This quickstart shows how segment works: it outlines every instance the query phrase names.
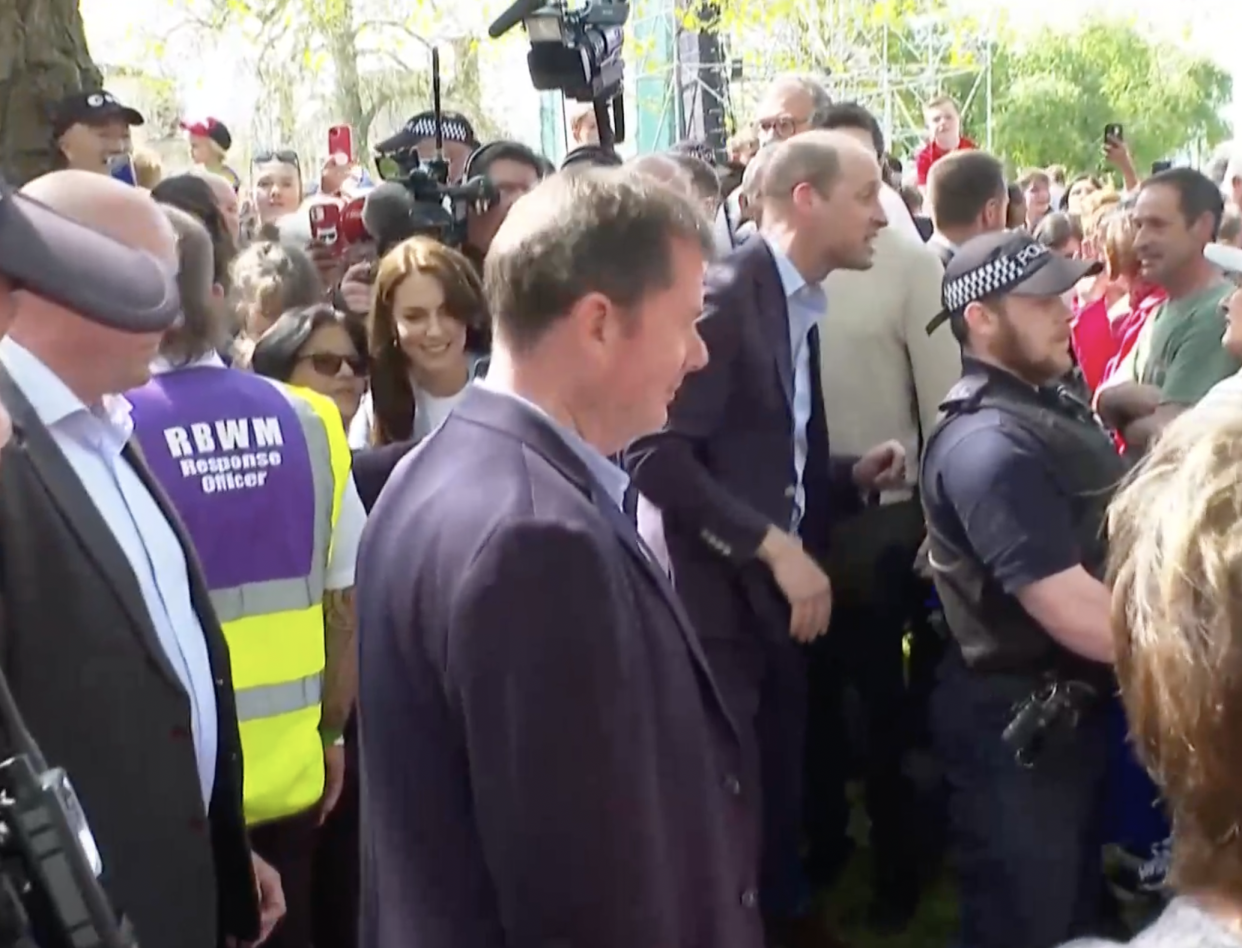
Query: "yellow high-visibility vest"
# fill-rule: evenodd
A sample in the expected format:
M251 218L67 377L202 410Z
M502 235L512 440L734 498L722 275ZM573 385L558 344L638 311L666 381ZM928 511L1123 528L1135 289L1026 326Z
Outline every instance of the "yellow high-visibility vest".
M300 813L316 805L323 795L325 778L320 728L325 660L325 630L323 608L326 572L343 495L351 470L351 458L340 413L333 401L307 389L281 386L298 414L308 448L315 493L314 555L310 574L302 579L254 583L230 589L213 590L211 596L228 644L243 754L245 816L249 826Z

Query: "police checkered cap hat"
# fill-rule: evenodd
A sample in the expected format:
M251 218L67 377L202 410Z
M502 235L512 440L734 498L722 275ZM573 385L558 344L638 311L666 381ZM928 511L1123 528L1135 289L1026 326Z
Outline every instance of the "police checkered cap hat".
M946 267L942 285L942 311L927 326L929 334L955 314L961 314L970 303L1007 295L1038 297L1060 296L1072 289L1083 277L1099 273L1102 268L1101 262L1066 258L1055 253L1022 231L1002 231L976 236L962 245Z
M436 125L434 111L424 111L410 118L400 131L374 146L377 152L390 154L415 148L420 142L435 139ZM478 142L472 125L465 116L457 112L442 112L442 133L444 142L455 142L466 145L473 149L478 147Z

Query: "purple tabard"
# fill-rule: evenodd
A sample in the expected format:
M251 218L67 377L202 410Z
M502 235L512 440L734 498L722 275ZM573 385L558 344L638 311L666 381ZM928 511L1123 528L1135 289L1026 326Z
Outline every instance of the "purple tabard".
M194 367L160 375L125 396L132 403L135 433L151 470L169 496L191 536L211 591L267 581L305 577L311 572L314 551L315 493L307 442L298 414L284 393L264 378L220 367Z

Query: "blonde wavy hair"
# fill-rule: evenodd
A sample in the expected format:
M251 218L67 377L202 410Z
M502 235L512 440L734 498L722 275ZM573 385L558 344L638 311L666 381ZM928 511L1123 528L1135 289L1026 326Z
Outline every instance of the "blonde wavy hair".
M1173 882L1182 891L1208 889L1242 899L1242 678L1242 432L1242 403L1232 405L1200 404L1173 421L1113 503L1108 516L1113 625L1117 650L1117 672L1133 738L1139 754L1163 791L1174 821Z
M257 241L236 256L231 268L233 305L245 335L256 340L288 309L306 306L323 300L323 290L319 275L309 256L298 248L275 241Z

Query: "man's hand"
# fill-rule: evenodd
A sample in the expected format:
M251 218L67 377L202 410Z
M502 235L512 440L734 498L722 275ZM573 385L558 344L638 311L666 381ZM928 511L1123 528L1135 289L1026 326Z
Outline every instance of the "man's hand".
M373 266L369 263L354 263L345 271L339 286L341 299L350 313L361 316L367 315L371 308L373 292L372 272Z
M324 823L338 803L342 793L346 766L344 746L328 745L324 747L325 785L319 808L319 826Z
M826 632L831 615L832 603L831 585L828 577L797 539L773 526L769 530L759 549L759 556L768 566L791 608L790 635L798 641L805 643L812 641Z
M252 864L257 897L260 909L260 933L257 941L248 944L253 947L262 944L271 934L286 912L286 904L280 876L277 870L252 851Z
M1160 406L1162 393L1159 387L1132 382L1121 382L1101 387L1096 403L1097 412L1106 425L1115 430L1122 431L1129 425L1154 413Z
M869 492L880 491L902 487L906 482L906 451L899 441L889 440L878 445L867 452L854 466L852 474L855 485L861 490Z
M330 297L342 276L343 262L336 247L314 240L306 249L319 274L322 287L325 294Z

